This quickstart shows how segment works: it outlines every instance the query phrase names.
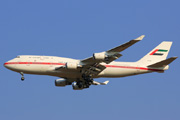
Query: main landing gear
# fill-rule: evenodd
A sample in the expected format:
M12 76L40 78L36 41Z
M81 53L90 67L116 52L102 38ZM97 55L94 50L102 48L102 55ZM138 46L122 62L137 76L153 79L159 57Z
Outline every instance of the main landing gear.
M82 75L82 79L76 82L76 86L77 85L79 89L89 88L91 84L92 86L93 83L93 78L92 80L91 76L83 74Z
M89 87L93 82L93 78L92 80L91 76L87 76L84 74L83 73L82 78L83 78L85 82L83 86L85 88L89 88Z
M24 81L25 77L24 79L24 74L25 73L21 72L20 71L21 77L22 75L21 80Z

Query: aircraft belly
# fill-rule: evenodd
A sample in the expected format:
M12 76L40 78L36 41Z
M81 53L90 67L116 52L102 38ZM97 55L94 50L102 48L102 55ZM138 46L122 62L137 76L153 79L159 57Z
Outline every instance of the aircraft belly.
M56 70L58 71L54 70L52 71L51 69L51 71L47 71L47 73L48 75L60 77L65 78L80 78L81 76L80 72L75 70Z
M59 70L55 70L55 66L53 67L51 67L47 65L25 65L21 64L23 65L17 65L15 70L14 68L14 71L19 72L23 72L28 74L32 74L45 75L55 76L59 77L68 78L77 78L81 75L80 74L78 71L74 70L65 70L67 69ZM57 67L59 67L58 65Z

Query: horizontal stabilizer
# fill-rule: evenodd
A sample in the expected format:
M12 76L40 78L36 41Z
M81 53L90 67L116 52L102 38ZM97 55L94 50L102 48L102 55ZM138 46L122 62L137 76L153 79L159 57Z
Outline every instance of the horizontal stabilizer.
M93 81L94 82L91 84L95 85L107 85L109 82L110 81L106 81L102 83L101 82Z
M172 57L165 60L163 60L154 64L147 66L150 67L164 67L172 62L176 59L178 58L176 57Z

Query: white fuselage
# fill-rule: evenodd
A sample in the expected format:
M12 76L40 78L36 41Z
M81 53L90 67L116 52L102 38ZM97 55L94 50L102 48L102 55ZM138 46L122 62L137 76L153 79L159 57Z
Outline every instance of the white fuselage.
M27 74L31 74L46 75L55 76L65 78L77 78L75 79L81 78L81 72L78 70L61 69L57 70L55 69L65 65L67 62L71 62L79 64L80 61L75 59L65 58L61 57L49 56L38 56L22 55L24 56L19 56L5 63L4 64L5 67L11 70L18 72L22 72ZM127 76L140 74L144 73L155 72L162 72L165 70L159 69L154 69L148 68L145 66L138 64L138 62L110 62L112 63L108 64L103 63L102 65L106 66L106 69L101 72L98 76L94 76L94 78L103 77L123 77Z

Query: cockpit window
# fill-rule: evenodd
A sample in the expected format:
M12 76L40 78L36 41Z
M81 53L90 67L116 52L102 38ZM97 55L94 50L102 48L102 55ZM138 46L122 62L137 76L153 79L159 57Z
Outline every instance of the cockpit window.
M18 58L20 58L20 56L15 57Z

